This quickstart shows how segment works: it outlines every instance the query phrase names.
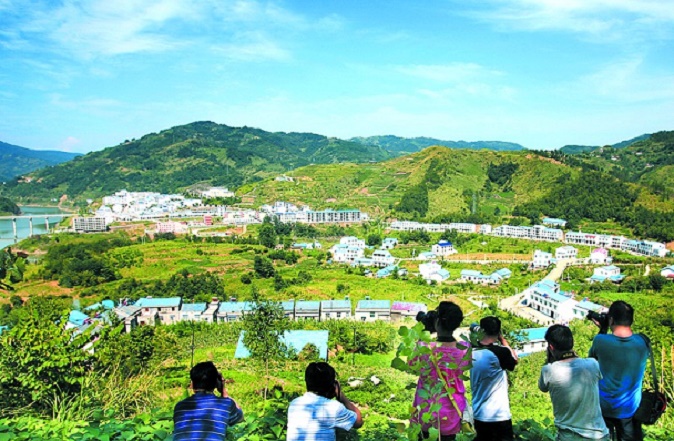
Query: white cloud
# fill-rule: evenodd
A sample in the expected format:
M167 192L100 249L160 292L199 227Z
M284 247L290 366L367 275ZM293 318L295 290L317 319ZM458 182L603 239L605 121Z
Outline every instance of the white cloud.
M81 145L81 141L75 137L69 136L58 144L57 150L68 152L78 152L77 147Z
M492 7L481 9L472 9L469 15L494 24L499 27L531 31L551 30L566 31L585 35L602 40L618 40L626 37L644 39L661 38L672 33L672 25L674 25L674 0L491 0Z
M262 61L266 60L283 61L290 59L291 55L289 51L279 45L278 41L273 41L261 32L247 32L245 33L239 33L234 37L232 42L213 46L212 49L215 53L221 53L225 58L242 61Z

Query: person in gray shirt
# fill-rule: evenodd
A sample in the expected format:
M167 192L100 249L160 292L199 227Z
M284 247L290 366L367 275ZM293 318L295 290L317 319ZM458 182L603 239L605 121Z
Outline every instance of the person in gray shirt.
M609 433L601 413L598 384L601 374L598 363L595 359L589 359L579 358L573 350L574 342L572 332L568 327L561 325L553 325L546 332L545 339L548 343L548 363L543 366L539 380L539 389L543 392L549 392L553 406L554 422L557 429L557 441L588 440L609 441Z

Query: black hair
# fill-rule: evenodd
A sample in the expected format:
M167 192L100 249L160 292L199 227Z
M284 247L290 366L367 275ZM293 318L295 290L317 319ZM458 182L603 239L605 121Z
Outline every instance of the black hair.
M574 343L573 335L569 327L558 324L555 324L548 328L545 335L545 340L554 347L555 351L569 351L573 349Z
M480 319L480 328L484 331L486 335L491 336L496 336L500 335L501 331L501 323L500 319L494 316L490 316Z
M608 313L608 317L613 318L613 325L626 326L630 326L633 324L634 316L634 311L633 307L624 301L619 300L612 303L609 309Z
M307 391L315 393L317 395L327 398L335 398L335 387L336 373L334 368L325 362L312 362L307 367L305 371L305 380Z
M437 327L439 332L447 333L451 333L460 326L463 319L463 313L459 306L450 301L441 301L437 309L438 315Z
M200 362L193 367L190 372L190 377L192 384L194 390L198 390L213 391L216 387L219 374L217 369L211 360L204 362Z

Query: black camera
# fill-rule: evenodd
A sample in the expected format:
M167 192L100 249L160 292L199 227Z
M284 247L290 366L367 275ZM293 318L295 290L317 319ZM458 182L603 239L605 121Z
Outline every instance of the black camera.
M588 311L587 317L585 317L589 320L592 320L597 322L598 324L599 322L600 329L607 329L609 325L608 316L608 314L603 312L602 313L598 313L594 311Z
M435 333L436 331L435 323L438 317L438 313L436 309L431 311L427 312L420 311L417 313L416 320L424 324L425 330L431 333Z

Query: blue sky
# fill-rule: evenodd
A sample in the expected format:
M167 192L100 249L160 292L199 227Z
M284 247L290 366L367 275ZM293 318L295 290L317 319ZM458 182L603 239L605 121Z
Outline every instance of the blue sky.
M135 0L46 1L0 0L0 141L32 148L85 152L101 149L141 135L200 120L279 131L310 132L343 138L375 135L426 136L449 140L496 140L518 142L530 148L557 148L567 144L605 145L658 130L674 130L674 0L605 0L369 1Z

